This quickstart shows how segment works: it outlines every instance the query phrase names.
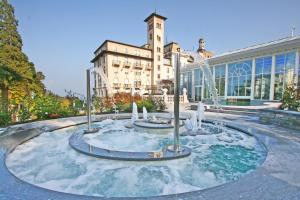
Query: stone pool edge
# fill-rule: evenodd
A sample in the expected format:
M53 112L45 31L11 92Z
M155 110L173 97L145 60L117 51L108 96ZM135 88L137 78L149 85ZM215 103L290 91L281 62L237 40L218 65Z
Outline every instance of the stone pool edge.
M258 180L261 182L265 181L270 182L271 185L276 184L280 184L284 185L284 188L289 189L295 194L295 199L300 197L300 192L295 192L296 188L281 181L275 178L268 176L261 164L255 170L236 181L205 189L191 192L177 194L148 197L143 197L109 198L110 199L198 199L224 199L224 194L226 194L226 199L249 199L262 198L261 193L263 191L262 187L255 188L252 187L260 184L252 184ZM15 141L19 143L12 148L0 151L1 162L0 175L0 199L40 199L67 199L65 200L74 199L109 199L107 198L88 196L84 196L59 192L43 188L33 185L18 178L8 170L5 163L6 155L10 152L17 146L22 143L28 141L28 140L41 134L42 131L28 138L28 137L23 138L23 141ZM84 124L86 122L76 122L72 125L52 127L47 131L52 131L80 124ZM97 115L95 121L100 121L108 118L112 118L113 115ZM259 136L259 135L264 133L250 133L255 137L263 144L266 146ZM125 114L121 114L118 118L127 118L131 115ZM292 199L294 198L288 198L284 195L285 198L278 197L278 199ZM246 182L247 188L243 184L238 184L241 182ZM259 192L253 192L253 189L258 189ZM268 197L273 197L272 199L276 199L271 195ZM245 132L242 128L240 131ZM3 180L7 180L6 184ZM249 195L250 190L252 194ZM248 196L244 194L248 194Z

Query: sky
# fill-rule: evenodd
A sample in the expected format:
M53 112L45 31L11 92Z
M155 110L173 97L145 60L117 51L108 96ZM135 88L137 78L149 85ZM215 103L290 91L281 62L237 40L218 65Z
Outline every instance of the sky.
M65 88L85 95L85 70L93 66L90 61L93 57L93 52L107 39L114 40L135 45L141 45L146 43L146 24L143 20L154 11L168 18L165 25L165 40L178 42L182 49L188 50L197 49L199 38L205 38L206 44L206 49L218 54L289 36L291 32L292 27L296 27L296 35L300 34L300 0L174 0L53 0L9 0L15 8L15 15L19 22L18 30L23 40L23 50L35 65L38 71L42 71L46 77L44 83L48 89L60 95L65 95Z

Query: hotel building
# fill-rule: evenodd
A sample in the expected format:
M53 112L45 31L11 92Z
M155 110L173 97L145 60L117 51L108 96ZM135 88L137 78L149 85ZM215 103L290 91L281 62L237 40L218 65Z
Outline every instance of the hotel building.
M95 74L95 83L94 91L97 96L101 96L110 95L114 93L121 92L136 93L140 94L149 93L156 93L160 88L160 83L165 80L169 80L173 78L174 74L171 61L171 53L180 47L174 42L164 45L164 35L165 21L167 18L155 13L153 13L144 20L147 25L147 41L146 45L138 46L110 40L104 41L94 53L94 57L91 62L94 64Z
M294 86L300 95L300 69L299 65L300 41L300 37L293 36L246 48L217 55L207 59L211 69L220 98L226 101L239 100L246 100L255 103L255 101L268 101L279 100L283 97L284 88L288 86ZM187 88L188 94L189 101L198 101L210 98L205 82L205 78L200 67L187 67L181 68L181 88Z
M95 74L94 92L98 96L110 95L114 93L121 92L136 93L141 94L150 93L155 94L165 87L164 83L168 82L170 86L174 77L172 54L180 51L181 69L180 83L181 90L186 87L189 101L197 101L210 99L208 88L205 83L205 77L202 72L200 67L191 67L187 64L194 62L191 54L181 49L178 43L172 42L164 45L164 36L165 22L167 18L155 13L153 13L144 20L147 25L147 43L141 46L138 46L110 40L104 41L94 53L94 57L91 62L94 64ZM232 101L244 100L253 102L258 101L276 101L282 98L285 87L292 86L297 89L300 96L300 69L299 64L300 40L300 36L292 36L281 39L217 55L205 50L205 43L204 39L199 39L199 47L197 51L200 56L208 62L221 100L228 101ZM172 93L172 88L167 89Z

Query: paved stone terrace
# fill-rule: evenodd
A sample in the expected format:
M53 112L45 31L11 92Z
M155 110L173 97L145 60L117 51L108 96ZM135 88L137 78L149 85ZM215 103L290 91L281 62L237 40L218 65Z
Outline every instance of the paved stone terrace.
M245 129L256 136L265 144L268 149L268 154L266 160L258 169L235 182L228 183L220 186L198 191L180 194L157 197L141 198L122 198L125 199L160 199L203 200L213 199L220 200L227 199L231 200L242 199L251 199L278 200L276 199L296 200L300 199L300 132L275 125L268 125L260 123L257 117L251 117L226 114L206 113L206 119L220 119L234 126ZM54 200L58 199L63 200L92 199L105 199L98 197L89 197L56 192L41 188L31 185L20 180L11 174L7 169L5 165L5 156L8 150L13 149L16 144L27 140L32 137L39 135L42 131L35 129L20 131L18 135L4 136L0 136L0 146L4 149L0 151L0 200L45 200ZM85 118L81 117L75 118L68 118L64 120L51 120L40 122L35 122L32 124L27 124L25 128L37 128L46 127L50 130L54 130L60 128L84 122ZM98 116L97 119L106 118L109 116ZM128 115L121 115L128 118Z

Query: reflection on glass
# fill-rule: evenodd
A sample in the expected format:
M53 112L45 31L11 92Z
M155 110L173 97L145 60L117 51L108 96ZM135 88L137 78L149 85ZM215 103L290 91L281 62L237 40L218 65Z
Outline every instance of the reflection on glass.
M187 89L188 100L189 99L193 98L192 97L192 72L188 72L187 75L188 82L187 86L186 90Z
M215 66L215 80L216 88L218 92L219 97L220 96L224 96L225 94L225 72L226 66L224 65L219 65Z
M254 97L255 99L268 100L269 98L270 90L271 76L272 58L270 55L269 57L259 58L255 60L255 74L254 93Z
M294 77L295 61L295 52L294 52L289 53L276 55L275 62L275 71L274 90L274 99L279 101L282 97L284 88L288 86L293 86Z
M208 81L207 80L205 76L203 74L204 82L204 98L209 99L211 98L210 94L209 87L207 84ZM212 76L213 74L213 69L215 68L211 67L210 69Z
M182 93L184 86L184 73L181 73L180 76L180 91L179 92L181 96L182 94Z
M195 101L201 101L201 97L202 85L202 71L199 69L195 69L194 72L194 78L195 94Z
M246 60L248 61L244 61L236 63L232 63L228 65L228 96L250 96L251 92L251 81L252 65L252 61L250 60Z
M181 73L180 76L180 94L182 95L183 88L186 88L187 90L187 94L189 99L192 98L192 72L184 72L186 73Z
M298 96L300 99L300 57L299 55L299 59L298 70L298 82L297 87L298 85L297 89L298 87L297 91L298 89Z

